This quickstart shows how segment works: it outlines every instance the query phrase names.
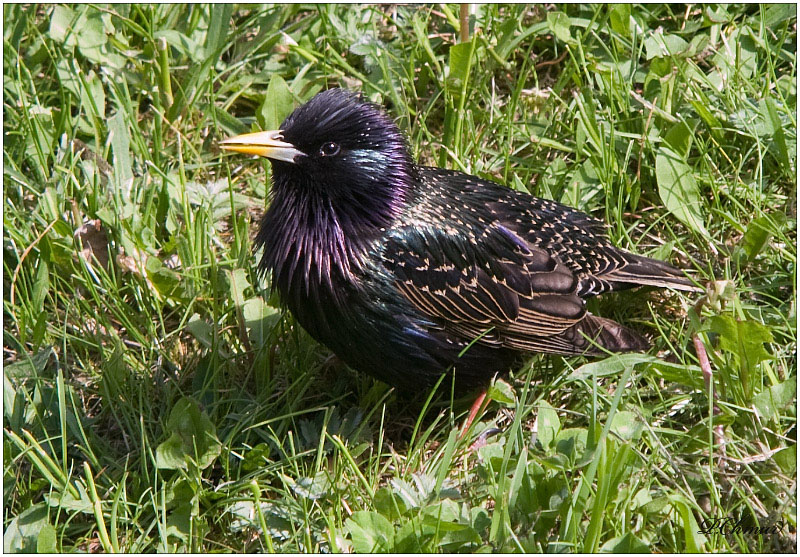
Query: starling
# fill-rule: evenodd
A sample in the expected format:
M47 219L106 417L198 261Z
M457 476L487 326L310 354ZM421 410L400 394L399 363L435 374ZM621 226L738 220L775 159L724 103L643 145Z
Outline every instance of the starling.
M694 291L693 283L671 265L619 249L607 240L603 223L577 210L461 172L417 165L410 155L403 134L383 109L345 90L333 89L321 92L291 113L278 130L241 135L220 143L223 149L268 157L273 167L271 202L261 222L255 244L264 250L259 270L271 273L273 286L300 325L348 365L397 387L416 390L435 383L443 373L453 370L458 390L485 386L495 373L507 371L521 354L534 352L567 355L590 355L646 350L649 344L642 335L611 320L588 313L583 298L642 285Z

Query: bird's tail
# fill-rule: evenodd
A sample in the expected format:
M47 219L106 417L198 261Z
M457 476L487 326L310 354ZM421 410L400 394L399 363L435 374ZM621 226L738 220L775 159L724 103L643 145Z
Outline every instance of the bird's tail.
M686 291L701 291L682 271L665 262L639 255L624 253L626 264L619 267L601 277L604 282L608 282L614 285L614 290L619 290L641 286L650 286L663 287Z
M643 336L627 328L612 320L587 314L581 321L563 333L573 345L577 352L587 355L603 355L609 352L635 352L646 351L650 346L649 341Z

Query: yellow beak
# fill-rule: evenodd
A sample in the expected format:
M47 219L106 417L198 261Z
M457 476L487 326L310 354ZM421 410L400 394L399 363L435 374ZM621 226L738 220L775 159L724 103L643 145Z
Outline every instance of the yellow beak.
M271 159L294 163L297 156L305 154L296 149L293 144L283 141L282 130L273 130L246 134L233 137L220 142L220 147L223 149L248 154L262 156Z

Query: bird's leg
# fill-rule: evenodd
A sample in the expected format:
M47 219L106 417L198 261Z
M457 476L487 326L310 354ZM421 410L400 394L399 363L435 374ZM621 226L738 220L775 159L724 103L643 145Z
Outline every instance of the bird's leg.
M502 433L502 430L498 428L489 428L484 430L470 446L469 449L470 452L476 452L481 448L487 445L489 437Z
M467 434L472 424L483 404L486 398L488 389L484 388L476 399L471 408L465 424L464 424L460 438L463 439Z

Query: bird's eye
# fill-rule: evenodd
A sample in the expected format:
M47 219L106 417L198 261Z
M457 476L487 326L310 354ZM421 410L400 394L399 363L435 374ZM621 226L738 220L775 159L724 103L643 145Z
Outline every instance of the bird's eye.
M339 153L340 149L339 143L331 142L327 142L321 146L320 151L320 156L333 156Z

